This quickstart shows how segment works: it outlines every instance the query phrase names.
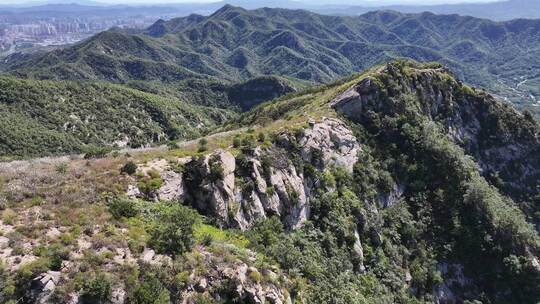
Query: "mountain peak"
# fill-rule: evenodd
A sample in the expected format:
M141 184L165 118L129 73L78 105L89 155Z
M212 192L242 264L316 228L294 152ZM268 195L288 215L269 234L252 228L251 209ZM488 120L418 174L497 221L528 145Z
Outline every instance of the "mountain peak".
M246 11L246 10L240 7L229 4L225 4L224 6L214 12L210 17L221 16L228 13L235 12Z
M156 21L156 22L146 29L146 33L151 36L154 37L160 37L166 34L167 32L166 24L167 24L165 20L161 19L160 19Z

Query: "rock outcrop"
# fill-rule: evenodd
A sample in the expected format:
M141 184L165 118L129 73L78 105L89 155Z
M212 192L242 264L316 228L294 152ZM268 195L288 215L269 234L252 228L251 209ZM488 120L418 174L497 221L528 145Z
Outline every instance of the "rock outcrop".
M352 172L352 167L357 160L360 147L351 130L340 120L326 118L318 123L312 122L308 128L295 135L288 133L279 134L275 144L267 148L256 148L251 152L235 157L228 151L220 150L203 158L193 160L186 164L184 175L185 200L202 212L211 215L223 226L231 226L246 229L259 219L274 215L281 217L286 227L292 229L300 226L309 218L309 198L315 182L296 167L305 162L311 164L320 171L332 166L341 166ZM291 153L298 155L297 165L291 157Z
M270 77L258 77L245 82L233 85L226 90L227 96L231 103L238 106L244 111L248 110L261 103L295 91L297 90L286 80L275 77ZM234 65L240 64L241 65L247 64L248 59L238 58L237 56L233 56L232 61L236 62Z
M225 150L218 150L211 154L193 159L184 164L184 172L180 174L172 172L163 166L152 166L160 169L164 184L157 192L158 199L179 200L189 203L202 213L214 219L219 226L248 229L255 221L271 216L279 216L288 229L299 228L309 218L309 202L311 193L317 182L310 176L306 176L302 168L303 164L309 164L316 170L323 171L331 167L340 166L351 172L358 159L360 147L353 133L342 120L325 118L320 122L310 121L309 126L296 134L288 132L279 133L274 143L268 147L258 147L236 156ZM133 194L139 193L131 186L129 192Z
M409 111L407 107L418 110L421 115L439 123L444 127L450 139L463 147L466 153L474 157L487 178L501 178L504 184L500 189L516 200L523 200L524 195L535 196L539 190L537 186L540 182L540 138L533 118L520 113L507 104L482 91L470 88L453 78L445 67L420 69L410 68L406 71L396 64L388 64L378 73L364 79L335 98L330 105L337 111L354 122L363 123L376 114L389 116L404 115Z
M42 274L34 279L31 285L31 290L30 292L35 302L41 304L49 303L49 300L56 287L59 282L61 277L61 273L56 271L49 271Z
M274 271L267 269L263 270L255 268L240 260L228 261L221 256L216 255L206 250L202 247L194 249L198 252L200 263L207 266L207 272L202 275L196 271L190 272L187 286L182 294L182 304L196 304L198 299L202 297L210 298L227 302L232 301L242 303L248 303L287 304L292 303L291 297L286 290L280 285L279 280L286 279ZM255 259L255 253L248 251L249 259ZM222 294L225 287L229 294Z

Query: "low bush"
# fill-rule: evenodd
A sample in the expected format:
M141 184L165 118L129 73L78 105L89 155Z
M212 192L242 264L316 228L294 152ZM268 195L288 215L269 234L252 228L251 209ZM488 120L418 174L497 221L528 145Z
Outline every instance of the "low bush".
M139 181L138 186L139 190L144 194L149 197L150 197L154 196L155 192L161 187L163 183L163 179L161 178L160 173L156 170L151 170L149 171L148 172L148 176Z
M137 170L138 167L137 166L133 161L129 161L121 168L120 172L124 174L131 175L135 174Z
M136 202L126 197L114 197L107 202L108 209L111 214L115 219L119 219L123 217L128 218L133 217L137 215Z
M135 304L166 304L170 303L170 293L156 277L152 275L150 275L142 279L145 280L139 284L135 289L130 297L129 302Z
M203 138L199 140L199 145L198 152L204 152L208 150L207 143L208 145L208 141L204 138Z
M103 147L90 147L86 149L85 148L84 159L89 159L102 158L112 151L112 149L111 148Z
M108 303L112 290L112 283L110 279L106 275L102 273L98 273L92 280L85 281L81 292L81 300L83 304L95 304Z

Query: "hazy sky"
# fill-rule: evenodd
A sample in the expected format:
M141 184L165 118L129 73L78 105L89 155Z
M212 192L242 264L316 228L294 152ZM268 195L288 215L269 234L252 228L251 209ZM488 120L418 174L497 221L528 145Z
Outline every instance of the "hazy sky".
M340 4L364 4L372 6L375 5L398 4L413 4L417 5L428 4L454 3L473 2L493 2L498 0L380 0L378 1L370 0L295 0L298 1L308 3L317 3ZM93 2L98 2L102 3L115 4L143 3L148 4L173 3L192 2L217 2L220 0L145 0L93 0ZM20 4L28 2L68 3L75 2L83 2L85 1L71 0L51 0L47 1L33 0L0 0L0 4Z

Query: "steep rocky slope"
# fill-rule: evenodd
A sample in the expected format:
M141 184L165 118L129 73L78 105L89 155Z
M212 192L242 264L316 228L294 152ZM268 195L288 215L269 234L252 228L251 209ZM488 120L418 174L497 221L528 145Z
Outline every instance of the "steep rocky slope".
M216 303L232 301L251 303L456 303L480 301L484 303L537 303L540 297L539 235L533 224L538 222L538 162L539 128L533 119L518 112L483 91L464 86L439 65L399 61L386 64L331 85L315 88L258 106L202 140L180 144L168 151L158 150L85 161L75 157L58 162L5 164L0 167L5 173L0 185L0 199L5 209L2 213L3 299L42 299L50 295L49 302L67 302L76 296L84 302L97 299L119 303L141 299L159 299L160 303ZM79 272L93 283L84 283Z
M540 140L537 124L531 116L523 115L508 105L498 101L492 96L483 91L468 87L451 77L448 70L442 67L413 71L409 75L397 66L389 65L382 74L375 78L366 78L336 98L331 106L354 122L369 123L374 113L378 115L410 115L410 111L416 111L423 116L440 124L453 142L462 147L467 155L472 156L480 167L484 176L494 182L507 194L518 200L529 200L539 194L538 184L540 180ZM403 98L406 102L395 102Z
M158 199L182 201L191 204L202 213L212 217L221 226L247 229L259 220L274 216L281 217L285 226L290 229L301 227L309 216L310 197L315 189L320 186L318 182L295 165L305 162L316 164L317 170L323 171L333 166L345 167L350 173L357 160L360 147L351 130L341 120L326 118L318 123L314 122L300 134L295 135L287 132L276 135L276 144L268 147L243 147L243 154L235 156L228 151L220 150L208 155L193 159L183 159L183 174L176 174L169 165L156 169L162 169L162 175L166 177L164 186L153 195ZM291 158L290 149L295 149L297 159ZM133 195L142 195L140 191L134 190Z

